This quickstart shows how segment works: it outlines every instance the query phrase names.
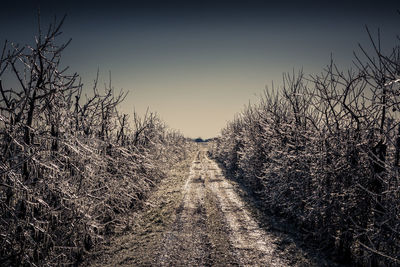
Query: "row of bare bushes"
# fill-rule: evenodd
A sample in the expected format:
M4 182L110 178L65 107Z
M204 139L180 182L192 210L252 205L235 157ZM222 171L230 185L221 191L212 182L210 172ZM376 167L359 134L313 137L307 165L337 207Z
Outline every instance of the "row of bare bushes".
M368 47L360 46L360 52L355 53L355 66L353 70L342 71L332 61L320 74L307 76L302 71L283 75L283 86L277 90L266 90L258 105L250 105L231 122L226 127L216 142L212 153L230 173L251 189L264 205L265 212L280 215L295 225L305 236L307 240L312 240L331 253L338 261L365 266L400 266L400 177L399 173L400 143L400 45L396 45L386 53L381 47L379 33L377 38L373 38L367 28L371 43Z
M140 208L149 192L166 173L171 165L184 157L188 143L182 135L168 129L156 115L148 112L142 118L135 114L130 120L128 115L118 113L117 106L126 98L124 93L115 94L111 84L100 90L96 78L93 89L84 88L77 74L68 74L68 69L60 69L61 54L69 42L61 45L57 44L62 23L51 24L47 32L39 32L34 45L21 47L6 42L1 52L0 65L0 251L0 262L2 266L22 265L35 266L74 265L79 263L85 255L107 240L109 235L128 229L130 225L129 212Z

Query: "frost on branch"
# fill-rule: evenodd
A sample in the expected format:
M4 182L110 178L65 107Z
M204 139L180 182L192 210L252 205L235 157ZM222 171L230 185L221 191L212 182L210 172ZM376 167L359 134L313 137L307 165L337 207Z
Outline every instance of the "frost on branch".
M258 105L249 106L226 127L217 141L212 154L225 166L228 171L253 191L262 202L266 211L284 217L302 231L306 239L319 243L321 248L331 252L337 260L362 266L396 266L400 264L400 183L399 170L400 148L400 89L399 85L400 67L400 46L396 45L389 54L384 54L381 49L379 32L376 41L368 31L372 47L368 50L361 46L359 55L355 55L355 70L341 71L332 60L320 74L307 76L302 72L283 75L283 86L277 90L266 90Z
M133 113L134 125L129 125L129 115L118 113L117 106L124 100L126 93L115 93L110 82L103 90L99 89L96 78L93 88L87 95L78 75L60 67L61 55L69 42L59 45L58 40L64 19L50 25L46 33L40 29L33 46L22 47L6 42L1 52L0 65L0 206L1 213L0 228L0 262L5 265L71 265L80 262L85 254L91 253L95 248L105 242L110 234L122 232L130 227L129 213L142 206L148 193L166 173L171 165L184 157L186 141L179 133L169 130L157 116L149 112L142 118Z

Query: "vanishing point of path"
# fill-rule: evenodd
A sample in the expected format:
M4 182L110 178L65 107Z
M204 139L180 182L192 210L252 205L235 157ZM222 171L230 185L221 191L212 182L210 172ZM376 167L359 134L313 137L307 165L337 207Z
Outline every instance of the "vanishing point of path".
M113 239L105 250L98 257L95 266L319 266L321 262L317 263L286 237L261 228L253 217L245 202L237 193L238 186L226 178L216 162L207 156L207 147L200 145L198 151L189 159L177 165L150 198L147 205L143 210L132 216L135 225L128 231Z

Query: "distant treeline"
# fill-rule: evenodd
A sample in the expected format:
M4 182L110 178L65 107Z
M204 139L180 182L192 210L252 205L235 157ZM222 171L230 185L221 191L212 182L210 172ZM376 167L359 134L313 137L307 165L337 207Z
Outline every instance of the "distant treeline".
M200 138L193 139L193 141L198 143L207 142L213 141L216 139L214 138L203 139L199 137Z
M33 46L19 46L6 42L0 53L0 250L0 266L66 266L75 265L102 244L107 242L109 236L129 229L133 223L129 213L141 207L149 192L166 173L172 164L184 158L189 143L180 133L169 130L159 118L148 111L142 118L136 114L130 119L128 115L119 113L117 108L127 94L114 92L111 82L103 90L99 89L97 76L92 89L84 88L78 75L60 68L61 55L68 44L57 44L62 22L53 24L45 31L41 29Z
M278 89L267 89L259 104L249 106L226 126L217 140L212 155L224 165L226 169L251 190L264 205L265 211L284 217L301 231L306 239L314 241L323 249L330 251L338 261L365 266L400 266L400 178L399 174L400 146L400 47L397 42L389 51L381 49L379 33L376 38L367 30L371 43L368 47L361 46L354 59L355 64L353 70L340 70L332 60L320 74L306 76L302 71L284 74L282 87Z

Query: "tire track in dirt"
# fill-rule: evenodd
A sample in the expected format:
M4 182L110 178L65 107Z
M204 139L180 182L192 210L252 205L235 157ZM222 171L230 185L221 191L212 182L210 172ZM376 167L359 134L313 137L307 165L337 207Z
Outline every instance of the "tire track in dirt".
M191 167L188 179L182 190L184 190L184 196L181 204L177 211L177 215L171 231L166 233L158 262L161 266L210 266L217 261L211 257L213 248L210 241L210 227L207 227L207 216L205 206L205 195L211 192L215 207L225 224L224 229L216 229L224 232L227 238L229 250L224 253L232 258L227 261L230 265L251 266L288 266L287 262L280 257L274 244L274 238L259 227L249 214L242 201L235 192L233 187L222 174L221 170L216 163L208 158L204 149L199 151Z
M233 187L222 174L221 170L215 162L205 157L206 166L208 170L207 175L209 177L211 190L218 199L221 210L230 230L229 237L241 266L286 266L290 265L285 260L280 257L275 244L276 238L261 229L246 209L244 204L235 191Z
M206 214L204 204L205 192L204 173L200 159L200 151L196 157L192 164L188 178L182 190L184 191L184 197L177 211L176 219L172 227L172 230L166 233L158 260L158 264L164 266L210 266L209 250L210 242L209 243L206 227Z

